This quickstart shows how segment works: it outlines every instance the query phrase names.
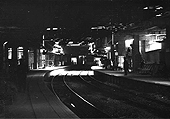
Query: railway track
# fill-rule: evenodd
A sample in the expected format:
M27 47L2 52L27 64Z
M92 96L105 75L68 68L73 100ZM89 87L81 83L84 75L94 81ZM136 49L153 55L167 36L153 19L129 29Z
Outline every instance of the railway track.
M125 89L116 85L106 85L105 83L95 79L94 77L90 76L74 76L65 74L66 75L62 76L59 75L51 78L50 87L54 94L59 96L62 102L70 108L76 114L81 118L103 118L107 117L116 118L166 118L170 117L169 110L170 112L170 102L168 98L164 96L163 98L155 98L154 94L149 94L145 92L141 92L133 90Z
M94 85L99 85L101 86L107 90L114 90L118 89L118 90L122 91L131 95L135 95L139 97L143 98L151 102L155 102L155 103L169 107L170 107L170 96L168 95L164 95L159 92L160 93L156 92L155 93L147 92L138 91L131 89L127 89L119 86L113 85L109 85L104 82L102 82L96 79L92 76L88 76L88 77L83 78L83 80L90 84L96 86Z
M68 76L63 76L57 75L59 76L51 77L51 78L49 83L47 84L50 89L55 95L59 96L61 101L66 105L77 115L81 118L110 118L110 116L109 116L101 111L102 110L97 109L94 105L90 103L78 94L71 89L67 84L65 80L65 78Z
M115 104L116 101L120 102L121 105L124 105L124 107L116 107L121 110L123 109L121 108L126 108L126 110L127 112L125 116L124 113L125 112L120 111L118 115L115 113L110 113L110 111L115 112L113 108L112 110L110 106L106 107L111 109L107 112L106 113L110 115L114 118L121 117L126 117L127 115L128 119L130 114L132 118L138 116L142 118L149 117L159 117L166 118L170 117L169 110L170 112L169 103L170 102L163 102L158 100L152 99L154 98L143 96L146 95L139 92L136 92L131 90L121 89L117 87L109 87L108 85L104 85L104 84L86 76L87 77L83 77L79 76L81 77L76 79L78 80L75 80L76 78L72 80L68 80L68 84L77 92L79 92L80 95L82 95L89 100L91 100L92 104L94 104L97 106L101 103L103 102L99 100L101 99L99 97L98 100L100 101L95 101L100 103L97 104L96 105L94 100L90 99L88 92L92 92L91 90L96 91L92 93L95 95L96 92L98 93L103 93L102 97L103 96L105 96L105 99L109 99L113 101L110 101L110 105L113 105L114 108ZM81 87L87 87L83 89L85 90L89 90L87 92L83 91L79 91L81 90ZM127 108L128 109L133 110L129 112L129 111L127 111ZM135 116L131 113L135 113L137 112L137 114L135 114L136 116ZM77 89L76 85L80 85L78 87ZM105 101L103 104L104 106L104 103L109 103ZM94 96L93 95L93 97L97 97L98 95ZM85 86L87 85L92 85L90 86ZM103 107L101 106L100 108L102 109ZM140 115L138 111L142 112L140 113ZM104 109L102 110L106 110L108 109ZM133 112L134 111L136 111L136 112ZM120 114L122 113L123 115Z

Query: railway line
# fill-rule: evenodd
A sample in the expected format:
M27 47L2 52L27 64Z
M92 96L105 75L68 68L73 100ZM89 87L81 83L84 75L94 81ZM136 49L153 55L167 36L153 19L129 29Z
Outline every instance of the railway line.
M78 94L71 89L67 84L65 81L66 74L65 76L56 75L58 76L52 77L51 78L50 82L47 83L47 85L54 94L59 96L61 101L67 106L77 115L81 118L110 118L110 116L109 116L101 111L102 110L97 109L94 105L90 103ZM57 77L57 81L56 79Z
M116 85L106 85L105 82L101 82L93 77L93 76L86 75L80 76L81 72L80 71L79 75L72 75L68 73L66 73L63 75L58 74L57 76L51 77L51 80L49 80L48 86L54 94L59 96L61 101L71 109L76 114L81 118L136 118L168 118L170 115L169 113L170 109L169 107L170 103L169 99L165 96L162 98L155 98L155 95L150 93L135 91L136 90L125 89Z
M169 101L170 95L166 95L162 94L159 92L154 93L147 91L149 92L144 92L136 90L129 89L122 87L121 87L117 85L110 85L105 82L102 82L96 79L92 76L88 76L88 77L81 78L85 81L91 84L92 85L96 86L98 85L103 87L101 88L112 91L119 90L126 93L127 94L128 92L128 94L133 96L134 95L138 96L139 97L143 98L151 102L153 102L161 105L168 106L169 108L170 104L170 99Z
M112 92L112 95L109 96L113 98L117 97L118 100L121 100L126 102L126 104L129 104L134 106L139 107L143 109L149 111L147 112L153 113L153 114L158 116L159 117L169 117L169 113L170 107L169 109L170 103L169 96L162 96L162 98L155 98L157 94L142 92L138 92L134 90L126 89L125 88L114 85L110 86L107 83L107 86L104 82L100 82L100 81L95 79L95 78L91 76L87 76L85 77L81 77L82 81L83 80L90 85L94 86L94 87L102 89L103 91L107 93Z

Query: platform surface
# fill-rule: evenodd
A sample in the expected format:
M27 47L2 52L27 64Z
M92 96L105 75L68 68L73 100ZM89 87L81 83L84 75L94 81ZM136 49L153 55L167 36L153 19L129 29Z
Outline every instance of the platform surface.
M93 71L97 71L103 73L104 73L111 76L123 77L130 78L130 79L142 81L150 83L158 84L168 86L170 86L170 78L160 77L156 77L149 75L143 75L136 73L129 73L126 75L125 76L123 71L115 71L102 69L98 69Z
M55 96L46 86L44 82L44 76L47 71L48 70L44 70L38 71L39 70L35 70L30 72L27 77L28 83L28 88L26 92L24 93L18 93L16 99L13 104L6 107L5 118L79 118L78 116L71 111L68 107L63 104L59 98L60 97Z

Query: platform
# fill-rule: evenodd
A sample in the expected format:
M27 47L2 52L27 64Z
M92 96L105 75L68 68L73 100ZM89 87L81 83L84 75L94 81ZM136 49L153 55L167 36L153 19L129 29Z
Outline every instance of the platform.
M26 93L20 93L17 95L17 99L14 103L14 104L8 107L8 111L5 116L7 118L80 118L75 114L66 106L62 103L60 99L53 94L46 86L43 80L44 80L44 76L47 71L48 70L44 70L38 71L39 70L35 70L30 72L27 78L28 82L28 92Z
M149 83L157 84L161 85L170 86L170 78L160 77L156 77L149 75L143 75L135 73L128 73L128 75L124 75L124 72L122 71L116 71L101 69L96 69L98 70L94 70L94 72L98 72L103 73L109 76L113 76L126 78L135 80Z
M94 70L94 77L99 80L108 84L108 85L112 85L120 87L126 89L133 90L137 90L141 92L156 93L158 93L162 95L168 95L167 92L168 94L167 90L170 90L170 80L169 78L161 77L157 77L149 75L143 75L135 73L129 73L126 75L125 76L123 71L117 71L102 69L96 69L98 70Z
M80 118L75 114L67 107L61 102L59 98L54 95L46 86L44 82L44 76L46 72L51 71L51 69L44 69L42 70L33 70L29 73L27 77L28 83L28 89L26 93L18 93L16 99L12 105L6 107L6 112L5 117L8 118ZM120 85L124 87L130 86L134 88L139 88L139 87L147 90L151 90L156 92L159 91L165 92L165 91L169 90L170 86L170 82L169 78L158 77L154 77L149 75L141 75L133 73L129 73L129 74L125 76L123 71L116 71L101 69L96 69L98 70L93 70L94 72L94 77L98 77L102 80L106 80L111 83ZM78 73L82 75L92 74L91 73L91 71L83 71L85 72L77 71L72 71L69 73ZM56 72L53 73L56 75ZM59 69L62 68L61 66ZM66 73L68 73L67 70Z

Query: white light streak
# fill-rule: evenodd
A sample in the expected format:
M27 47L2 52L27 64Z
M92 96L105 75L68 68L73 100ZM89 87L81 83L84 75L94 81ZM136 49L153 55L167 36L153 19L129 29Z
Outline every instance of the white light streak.
M162 16L162 13L158 14L155 16L159 17Z
M71 103L71 106L74 107L75 107L75 105Z
M164 8L160 6L160 7L155 8L158 10L163 9Z
M97 66L92 66L91 68L92 70L97 69L103 69L103 67ZM91 74L93 74L92 72Z
M149 36L147 37L155 35L157 36L164 35L165 36L167 34L147 34L144 36Z
M45 29L49 31L51 29L49 28Z
M142 8L145 9L145 10L149 8L147 7Z
M58 28L53 28L53 30L58 30Z

